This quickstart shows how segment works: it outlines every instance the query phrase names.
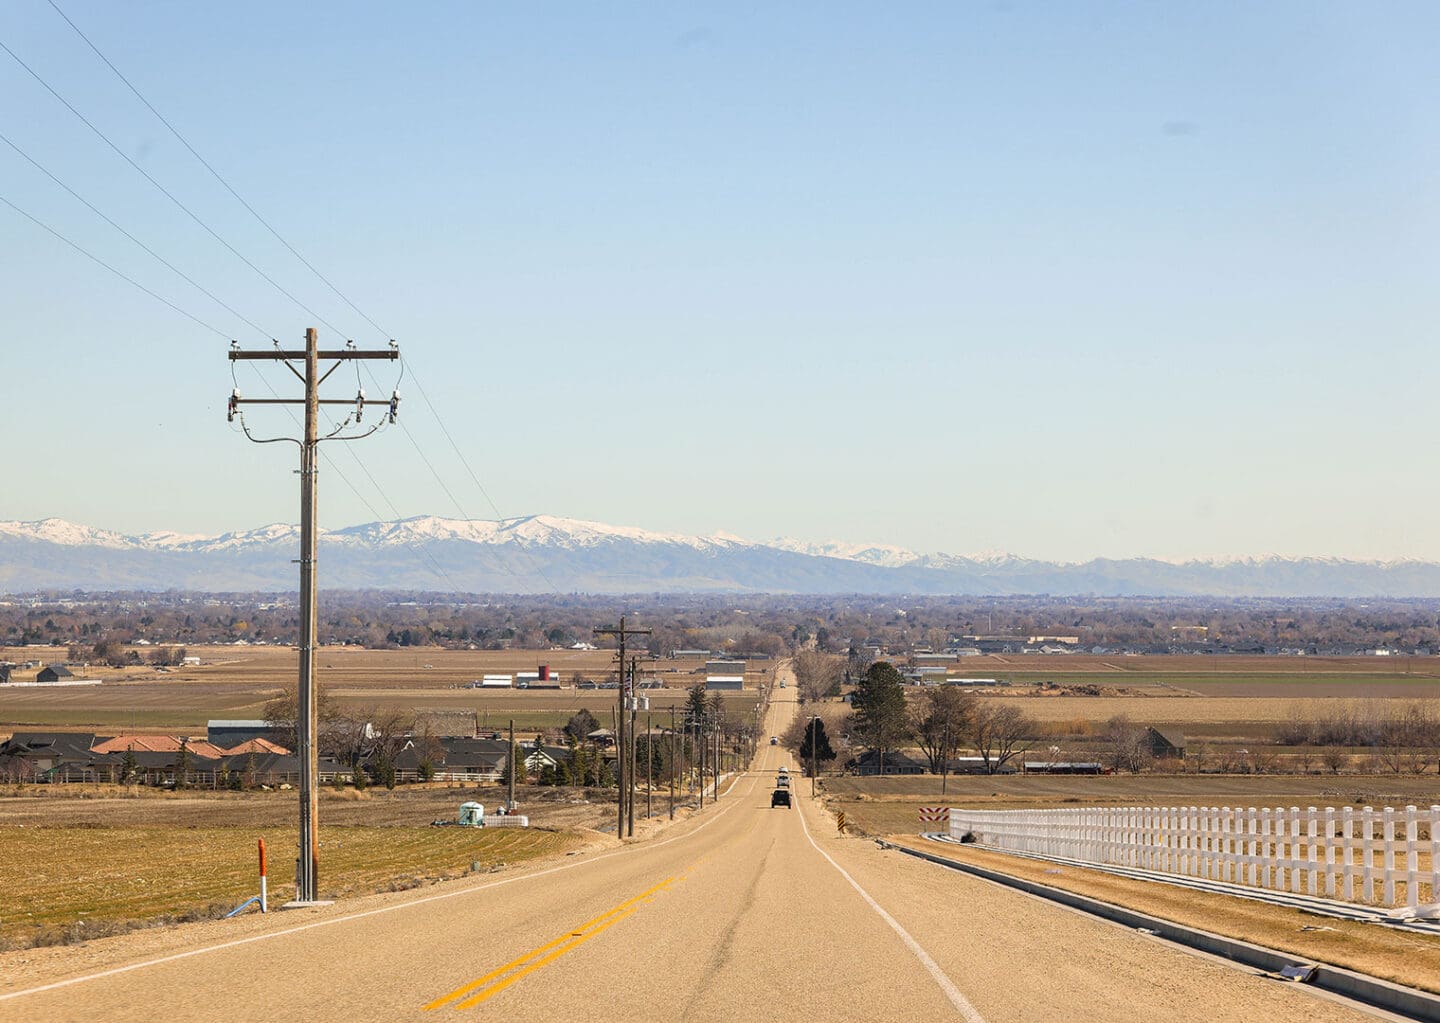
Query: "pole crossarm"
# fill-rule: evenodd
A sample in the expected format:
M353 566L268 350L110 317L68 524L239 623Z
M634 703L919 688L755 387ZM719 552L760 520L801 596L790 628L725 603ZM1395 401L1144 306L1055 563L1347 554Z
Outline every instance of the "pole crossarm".
M339 350L317 350L315 354L318 360L396 360L399 356L398 347L378 350L343 349ZM275 361L304 361L307 357L307 352L303 350L277 350L267 351L231 350L228 354L232 361L266 360Z

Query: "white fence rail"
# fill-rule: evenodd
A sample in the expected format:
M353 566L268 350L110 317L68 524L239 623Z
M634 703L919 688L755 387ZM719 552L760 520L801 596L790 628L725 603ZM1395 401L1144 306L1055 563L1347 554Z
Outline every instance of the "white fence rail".
M961 841L968 834L977 846L1001 851L1105 865L1118 865L1296 893L1391 906L1440 902L1440 806L1393 808L1258 808L1194 807L1131 807L996 811L950 808L950 836Z

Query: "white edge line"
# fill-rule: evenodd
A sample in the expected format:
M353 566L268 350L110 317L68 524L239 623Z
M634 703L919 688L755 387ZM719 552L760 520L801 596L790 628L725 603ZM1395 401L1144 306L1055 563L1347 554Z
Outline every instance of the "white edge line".
M887 923L930 974L955 1008L968 1023L985 1023L984 1019L922 946L845 870L815 841L810 833L803 808L799 815L806 838L815 849L861 896L874 911Z
M590 858L459 890L430 895L394 905L381 907L344 916L315 921L281 930L268 932L104 970L0 995L0 1002L37 994L188 958L294 934L312 929L357 921L366 918L456 897L475 894L503 886L589 865L633 851L652 850L691 837L719 818L736 804L732 801L688 832L668 838L653 845L632 845Z

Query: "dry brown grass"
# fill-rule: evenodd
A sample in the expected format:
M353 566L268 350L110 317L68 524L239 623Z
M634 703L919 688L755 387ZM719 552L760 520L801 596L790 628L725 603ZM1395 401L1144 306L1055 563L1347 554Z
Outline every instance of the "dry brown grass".
M71 788L71 798L60 798L58 785L37 796L0 798L0 843L6 851L7 870L0 871L0 947L73 942L158 922L203 918L231 910L257 891L256 839L264 837L269 850L272 900L277 903L291 896L296 837L294 796L287 793L119 796L113 787ZM461 800L477 797L488 803L499 801L499 791L435 789L326 798L321 807L321 891L326 897L402 889L482 870L571 849L587 841L579 828L608 816L604 804L543 803L527 798L521 808L547 829L487 830L429 827L431 819L452 819ZM530 789L521 796L555 795Z

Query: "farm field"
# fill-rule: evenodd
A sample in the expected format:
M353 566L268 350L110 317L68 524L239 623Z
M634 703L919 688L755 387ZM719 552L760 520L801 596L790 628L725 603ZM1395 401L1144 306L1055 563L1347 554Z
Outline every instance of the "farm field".
M261 718L266 702L294 683L296 653L287 647L187 647L203 663L158 673L153 668L95 669L103 685L80 687L0 687L0 735L20 729L119 731L163 730L187 734L203 733L207 719ZM487 673L531 671L547 663L567 686L577 675L602 682L614 671L611 651L450 651L437 649L384 651L326 647L318 654L319 678L342 711L368 707L398 707L408 711L475 712L482 728L501 728L513 717L518 730L557 727L583 707L606 724L616 703L616 691L583 689L486 691L461 687ZM687 688L703 680L703 661L665 660L644 667L644 676L659 678L668 688L647 691L657 718L685 701ZM742 719L753 712L759 692L749 689L725 696L732 716ZM0 658L63 660L63 649L26 647L0 651ZM758 685L764 672L746 673L750 685Z
M25 863L28 869L0 871L0 947L82 940L163 918L197 918L232 909L257 891L257 838L266 839L270 863L272 904L292 895L291 867L297 854L294 793L201 794L148 792L126 797L119 788L63 786L34 795L0 796L0 839L12 864ZM488 804L499 801L499 789L430 788L339 796L322 790L321 892L330 897L409 887L470 872L474 863L480 871L576 849L593 840L584 829L608 819L614 804L581 802L532 800L521 803L537 828L496 830L429 827L433 819L453 819L461 802L475 797Z

